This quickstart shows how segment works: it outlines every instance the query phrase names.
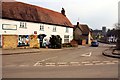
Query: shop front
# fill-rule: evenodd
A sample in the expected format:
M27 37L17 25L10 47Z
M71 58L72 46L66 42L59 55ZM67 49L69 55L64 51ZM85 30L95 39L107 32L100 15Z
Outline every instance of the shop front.
M29 35L19 35L18 38L18 47L30 46L29 45Z

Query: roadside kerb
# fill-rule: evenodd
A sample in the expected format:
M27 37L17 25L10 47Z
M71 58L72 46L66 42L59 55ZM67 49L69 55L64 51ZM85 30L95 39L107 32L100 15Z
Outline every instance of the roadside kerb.
M113 54L113 50L110 52L106 52L109 50L110 51L112 49L107 49L105 50L101 53L105 56L115 58L120 58L120 56L119 55L115 55Z

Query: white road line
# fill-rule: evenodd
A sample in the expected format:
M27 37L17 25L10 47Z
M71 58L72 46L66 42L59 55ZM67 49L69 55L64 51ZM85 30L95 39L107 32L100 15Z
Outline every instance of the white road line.
M120 61L113 61L111 62L117 63Z
M94 63L98 63L102 61L100 61L91 61Z
M104 63L97 63L94 65L102 65Z
M48 60L51 59L57 58L59 56L54 56L56 57L47 58L36 62L33 66L41 65L40 64L40 62L43 62Z
M90 57L92 54L92 52L88 53L86 53L81 55L81 56L86 57Z
M30 65L19 65L19 67L28 67Z
M18 65L4 65L6 66L1 66L4 67L14 67Z
M55 65L51 65L47 64L44 66L57 66Z
M83 64L86 65L94 65L91 63L89 64Z
M112 62L110 61L102 61L106 63L108 62Z
M116 63L108 62L110 63L105 63L108 64L114 64Z
M64 65L59 64L58 66L70 66L66 64Z
M42 63L38 61L38 62L33 65L34 66L42 65Z
M82 64L89 63L91 62L87 61L85 62L81 62Z
M59 62L56 64L60 65L64 65L68 63L66 62Z
M57 58L59 56L54 56L56 57L52 57L44 59L38 62L43 62L47 60Z
M70 62L70 64L78 64L80 62Z

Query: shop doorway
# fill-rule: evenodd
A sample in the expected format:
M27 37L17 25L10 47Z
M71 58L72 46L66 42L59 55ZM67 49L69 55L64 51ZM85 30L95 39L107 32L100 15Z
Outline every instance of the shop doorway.
M41 48L45 47L43 45L43 40L45 36L46 38L46 35L44 34L39 34L38 36L40 45L40 49Z

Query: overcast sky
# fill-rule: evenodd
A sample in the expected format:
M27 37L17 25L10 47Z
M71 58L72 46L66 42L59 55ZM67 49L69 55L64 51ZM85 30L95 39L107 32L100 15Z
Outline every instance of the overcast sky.
M59 12L60 12L62 7L65 9L66 13L66 15L72 23L74 26L78 21L82 24L88 24L90 28L95 29L100 29L103 27L101 26L106 26L108 28L112 29L114 24L118 22L118 3L120 0L18 0L16 1L21 1L27 3L35 5L46 8Z

